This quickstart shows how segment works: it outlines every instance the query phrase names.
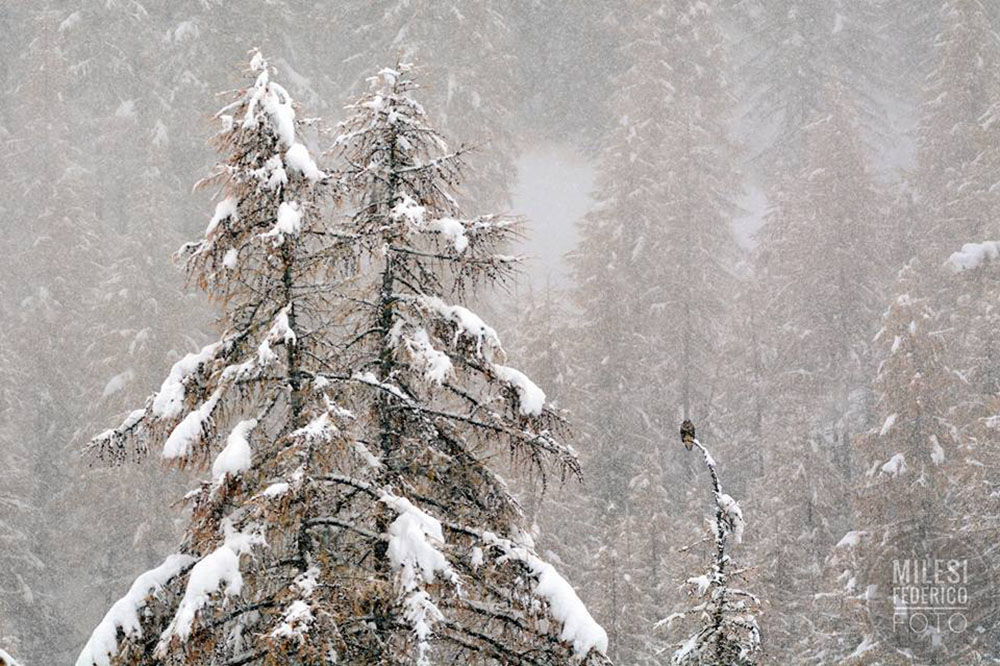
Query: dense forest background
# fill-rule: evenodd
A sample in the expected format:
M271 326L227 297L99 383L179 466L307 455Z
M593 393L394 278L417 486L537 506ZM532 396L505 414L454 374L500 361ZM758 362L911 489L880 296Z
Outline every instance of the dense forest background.
M508 475L538 527L538 546L563 568L611 639L609 655L619 664L658 664L674 637L656 623L684 602L683 582L703 556L705 489L699 468L677 441L677 424L690 416L749 520L739 558L754 565L746 585L761 597L765 664L878 663L880 646L856 606L870 549L910 523L980 533L996 530L1000 317L995 246L961 247L1000 238L1000 5L974 0L507 1L267 1L0 0L0 429L0 647L29 664L70 664L105 610L139 574L173 550L185 516L170 507L205 471L164 469L152 461L110 469L88 464L81 447L156 386L171 362L211 340L213 310L189 291L169 257L210 218L209 195L190 191L214 159L207 119L222 104L215 94L238 85L249 48L261 47L317 129L313 149L320 155L346 104L381 65L414 61L428 113L454 144L475 144L463 207L471 213L499 207L530 214L524 279L481 305L507 336L509 351L570 417L586 480L541 488L539 480L512 468Z

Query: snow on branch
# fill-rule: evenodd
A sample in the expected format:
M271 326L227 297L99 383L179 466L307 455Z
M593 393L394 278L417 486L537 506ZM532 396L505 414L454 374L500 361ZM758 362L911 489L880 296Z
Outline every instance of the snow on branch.
M294 639L303 644L310 627L315 620L311 607L308 602L301 599L296 599L286 609L281 622L270 634L271 638Z
M404 617L413 630L418 642L417 665L431 666L428 658L429 642L434 624L445 618L423 586L434 581L435 575L439 574L457 587L459 578L437 546L445 543L440 522L411 503L408 499L384 492L379 501L396 510L398 515L388 528L389 540L387 553L393 569L398 572L400 589L405 596L403 601Z
M400 300L414 300L423 309L437 316L455 326L455 343L462 335L475 341L477 353L482 354L484 342L488 349L495 350L504 353L496 330L489 326L475 313L460 305L448 305L441 299L434 296L422 295L415 297L400 295Z
M315 162L306 147L301 143L295 142L288 150L285 155L285 163L287 167L293 171L300 173L311 182L316 182L328 176L317 167Z
M292 438L301 438L311 442L326 442L331 440L337 432L337 429L331 421L329 412L324 411L306 425L290 433Z
M734 543L738 544L742 543L742 538L745 525L741 508L737 502L728 494L722 493L719 498L719 505L723 516L732 535Z
M991 263L1000 260L1000 241L986 241L979 243L967 243L962 246L961 250L953 253L945 263L945 267L952 272L956 273L977 268L986 263Z
M404 223L408 233L433 235L445 239L447 247L454 251L456 257L464 254L475 241L499 241L513 233L518 223L517 219L498 215L485 215L470 219L464 219L448 216L433 217L410 194L403 194L390 212L390 217L395 221ZM513 258L497 255L491 257L499 262L511 262Z
M542 389L523 373L515 368L493 363L492 368L497 377L513 388L517 393L520 414L528 416L536 416L541 414L545 406L546 396Z
M377 388L394 396L402 401L410 407L417 408L417 406L412 399L408 396L396 385L380 381L373 372L369 372L358 373L352 376L351 380L373 387Z
M888 461L881 466L881 473L885 474L892 477L899 476L907 471L907 466L905 460L905 455L902 453L895 453Z
M250 433L257 425L257 419L250 419L239 422L233 429L227 439L226 445L216 458L212 466L213 479L218 482L227 476L239 474L251 468L252 455L248 439Z
M242 592L243 578L240 571L239 560L241 555L249 552L252 546L264 543L263 537L257 534L241 532L236 532L230 523L224 522L223 527L227 534L224 543L196 563L190 572L184 595L170 623L161 635L155 651L156 656L163 658L169 650L175 636L182 644L191 635L192 627L199 612L210 603L212 596L224 585L223 592L224 596L237 596Z
M22 666L22 663L18 662L8 653L4 650L0 648L0 666Z
M138 409L131 412L118 427L109 429L94 437L88 445L87 450L97 451L100 455L112 451L120 451L124 449L125 442L134 431L141 427L147 416L147 409Z
M142 638L142 631L139 618L139 611L144 607L149 596L158 592L170 581L193 563L196 559L188 555L175 554L170 556L158 567L142 574L134 582L125 596L115 602L91 635L76 662L76 666L110 666L112 659L118 654L118 642L117 638L119 631L127 638Z
M198 353L189 353L173 365L167 377L152 400L151 413L156 419L171 420L179 417L183 410L186 392L185 385L214 359L222 346L221 341L204 346Z
M107 430L93 438L87 446L87 451L94 451L100 456L110 455L117 458L122 455L126 441L138 438L147 429L159 422L168 424L177 420L187 408L189 394L200 388L217 358L231 348L232 340L222 340L205 346L200 351L186 355L174 364L159 390L147 399L146 407L132 411L118 427ZM213 399L217 401L220 394L217 390L209 400L210 405L203 404L196 408L174 429L179 431L171 446L186 451L189 445L200 438L215 405ZM144 443L139 450L145 453Z
M186 415L182 421L173 429L164 444L161 456L165 459L183 459L188 457L193 447L204 438L211 428L214 413L222 394L222 387L216 389L208 399Z
M425 329L419 328L408 333L400 332L405 324L401 319L390 334L393 344L398 344L397 340L401 340L418 368L422 370L426 381L433 384L441 385L453 372L453 365L450 358L446 353L434 348Z
M238 219L238 201L236 197L229 196L217 203L215 209L214 213L204 233L205 238L210 238L221 222L232 219L234 221Z
M279 206L275 225L268 231L260 235L260 239L272 240L275 246L279 246L285 241L286 237L295 238L301 233L302 225L302 211L298 202L282 202Z
M852 530L847 532L835 546L835 548L852 548L857 546L864 537L868 536L869 532L858 530Z
M442 138L425 124L426 113L422 105L409 94L418 86L409 75L412 69L412 65L400 63L396 68L383 68L374 76L367 79L371 90L357 102L349 105L348 109L354 111L358 117L366 119L363 123L353 122L349 119L341 122L338 127L341 131L334 143L334 147L339 147L349 143L364 135L377 132L382 128L388 126L396 129L396 134L403 134L407 129L411 132L422 132L440 151L446 151L447 147Z
M287 148L291 148L295 143L295 113L291 97L283 87L270 80L270 66L258 51L251 60L251 71L259 73L255 82L248 92L246 100L246 111L242 125L244 129L256 128L261 120L258 110L263 109L279 141Z
M393 568L400 572L401 587L406 591L413 591L421 582L428 583L433 582L436 573L440 573L447 579L457 582L457 578L443 554L436 548L434 544L444 544L441 522L412 504L408 499L385 492L379 500L395 510L398 515L389 528L389 543L388 554Z
M592 650L602 655L607 654L608 638L606 631L593 618L573 588L552 565L538 557L525 546L517 545L490 532L483 532L482 538L486 546L498 548L503 554L497 562L518 561L526 565L536 583L533 593L548 603L552 617L561 624L560 640L570 643L577 658L584 659Z

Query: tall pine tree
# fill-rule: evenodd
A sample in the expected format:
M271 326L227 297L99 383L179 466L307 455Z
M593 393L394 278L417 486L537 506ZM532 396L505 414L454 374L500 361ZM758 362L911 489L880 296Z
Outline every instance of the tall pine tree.
M803 129L804 157L800 167L784 175L768 193L770 205L753 259L760 350L752 353L763 362L760 380L767 408L762 426L763 473L755 481L753 494L759 504L756 513L770 516L774 536L753 559L762 563L758 590L780 610L762 619L772 653L793 660L811 640L813 628L807 611L821 583L822 562L848 524L848 487L851 477L850 438L868 427L870 403L866 380L871 362L870 342L877 328L883 279L878 252L884 241L882 200L861 138L858 121L840 83L834 78L825 89L825 109L815 113Z

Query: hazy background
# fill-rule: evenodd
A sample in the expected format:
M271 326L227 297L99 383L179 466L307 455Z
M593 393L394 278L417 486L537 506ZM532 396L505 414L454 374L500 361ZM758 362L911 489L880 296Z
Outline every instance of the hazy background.
M879 647L862 649L869 631L855 607L864 576L842 578L872 555L837 548L847 531L887 534L903 519L929 521L945 529L995 530L995 431L983 425L996 410L996 279L951 274L942 265L963 243L997 238L997 102L1000 98L1000 7L975 0L434 1L0 0L0 585L0 646L28 664L70 664L92 628L138 574L173 550L184 516L171 506L204 472L163 470L154 458L116 469L87 466L81 447L156 388L173 361L210 339L212 310L185 286L169 255L184 241L200 235L211 214L209 196L191 189L214 162L209 119L222 102L216 94L240 86L248 49L261 47L307 116L321 117L315 148L321 153L346 104L377 68L404 58L421 66L426 110L453 143L475 143L463 202L471 213L508 209L529 222L523 282L481 305L506 334L508 351L570 415L588 481L538 495L530 480L514 478L540 531L539 547L550 552L610 634L617 664L659 664L674 637L654 624L684 601L681 583L696 572L703 519L705 484L675 439L681 416L693 417L751 523L737 555L754 566L746 585L762 598L766 663L830 663L877 658ZM899 451L906 454L910 476L882 467ZM928 458L929 422L947 456ZM895 350L913 342L907 366Z

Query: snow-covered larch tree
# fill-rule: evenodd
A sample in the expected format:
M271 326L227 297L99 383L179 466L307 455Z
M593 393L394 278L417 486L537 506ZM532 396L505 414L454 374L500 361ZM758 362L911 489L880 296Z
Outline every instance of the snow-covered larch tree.
M918 283L919 263L915 259L901 271L895 300L885 314L883 327L876 336L881 358L874 384L877 415L873 429L855 439L856 459L864 474L856 503L872 532L875 524L891 523L900 524L909 521L940 522L943 506L931 498L952 495L946 473L952 461L960 457L955 451L958 431L953 422L959 415L952 402L961 392L955 384L961 380L946 365L938 315L929 299L921 296Z
M883 317L883 326L874 338L879 361L873 387L876 417L872 429L853 439L854 457L860 470L852 492L852 525L832 550L827 561L829 592L816 595L817 609L811 613L816 632L817 660L855 663L863 654L870 664L892 658L906 664L891 645L881 644L862 617L873 590L891 590L893 581L879 577L886 572L873 569L880 548L914 529L928 529L949 524L948 504L962 484L954 461L960 460L953 396L959 395L958 377L945 366L941 311L921 290L921 263L915 258L898 275L894 299Z
M223 338L176 363L160 390L118 428L96 437L93 447L114 460L161 442L163 457L178 464L211 465L212 478L187 496L193 517L180 551L141 577L104 617L77 664L430 664L432 659L484 664L602 663L608 640L564 578L534 553L517 503L485 461L505 444L513 457L539 467L552 459L563 473L579 472L572 450L556 437L562 418L546 405L543 391L507 364L495 332L473 313L449 300L455 289L503 276L513 266L511 258L493 253L514 226L496 215L463 220L448 191L458 178L459 159L427 124L405 67L381 72L345 122L335 147L344 164L336 187L344 204L334 218L318 214L332 178L319 169L303 142L293 104L258 53L250 64L256 81L217 115L224 126L216 141L228 157L210 180L224 191L203 239L184 248L192 278L223 303Z
M761 425L762 472L751 489L772 521L775 538L751 545L760 564L758 590L781 610L762 619L772 655L786 660L795 658L810 639L809 611L822 569L822 559L847 529L850 467L850 438L869 426L870 397L867 391L872 339L876 331L885 271L876 253L886 246L883 198L868 163L854 111L841 85L834 80L826 88L827 111L800 129L800 138L804 143L802 168L787 172L768 195L770 205L753 254L757 327L760 349L750 351L761 361L759 385L765 393L768 407ZM821 545L816 550L799 547L805 541Z
M347 166L341 181L347 200L344 226L352 257L363 267L341 312L350 333L340 344L340 362L351 374L322 377L346 389L345 399L354 414L352 437L370 452L370 470L336 481L350 494L365 493L341 509L339 520L365 524L374 556L369 571L383 586L376 592L375 663L402 663L427 662L430 649L444 658L480 663L553 664L589 657L602 662L608 639L555 568L535 556L520 508L502 480L485 464L490 452L506 446L513 458L539 469L552 460L562 473L579 473L575 455L557 436L563 422L537 385L506 362L497 334L477 314L451 301L455 294L473 293L478 285L506 279L516 260L497 253L516 230L515 221L495 214L463 219L450 192L460 178L462 150L450 153L441 137L429 126L423 108L412 96L417 87L407 65L373 76L370 91L354 104L334 147ZM356 539L334 528L333 537Z
M810 614L823 631L816 660L825 663L923 663L927 655L909 653L887 636L875 632L863 616L894 589L890 571L872 565L894 544L908 544L936 533L962 534L973 540L995 532L996 522L991 499L996 488L991 469L995 470L996 385L990 374L997 364L989 359L998 342L996 271L1000 244L990 242L965 244L943 263L914 258L899 273L892 298L875 341L879 361L873 384L876 417L871 428L852 441L859 474L853 484L851 526L832 550L827 562L829 592L819 596L819 611ZM935 660L952 664L954 643L934 641ZM990 651L987 643L971 646L983 653ZM978 663L971 652L963 655L967 663ZM979 603L973 591L971 608Z
M737 569L730 555L732 545L741 543L745 526L742 510L736 500L722 490L715 461L710 453L697 439L685 440L685 444L696 449L702 455L712 486L714 515L710 522L711 531L712 561L707 572L687 579L691 595L699 602L687 610L673 614L661 622L669 626L675 621L697 618L697 628L684 640L679 643L671 658L671 663L681 666L750 666L757 663L760 649L760 631L754 613L760 601L751 593L733 586L733 581L745 573L745 569Z
M256 560L261 568L240 573L239 556L266 542L281 551L284 525L262 519L274 506L262 502L258 487L293 463L274 454L288 447L288 435L303 419L304 400L301 379L307 360L319 353L313 349L323 322L319 319L333 268L331 244L314 241L322 223L317 208L326 180L300 139L294 107L285 89L271 80L271 69L258 52L249 62L253 83L236 93L235 99L215 116L223 125L214 140L226 158L202 184L219 187L222 196L201 240L182 247L190 277L223 304L222 339L178 360L159 390L117 428L97 436L90 446L100 457L116 462L146 453L151 443L162 443L162 458L178 465L212 463L213 480L187 496L194 514L180 554L172 555L161 566L139 577L126 596L114 605L92 635L77 661L79 665L121 663L225 663L232 654L253 654L252 639L244 646L240 631L271 620L261 609L273 607L297 574L263 556ZM194 631L195 615L207 616L212 595L225 583L224 598L242 591L268 597L262 605L232 613L228 621L219 624L229 638L221 643L213 632ZM260 467L251 470L250 440L257 446ZM146 595L165 587L155 602ZM145 607L142 624L137 613Z
M916 136L919 148L913 178L918 194L919 216L911 221L914 249L932 249L941 255L953 251L953 246L965 241L991 238L1000 230L997 226L998 198L996 188L998 118L996 99L1000 89L1000 42L997 38L995 10L981 0L949 0L936 5L937 32L933 37L932 68L922 73L920 115Z

